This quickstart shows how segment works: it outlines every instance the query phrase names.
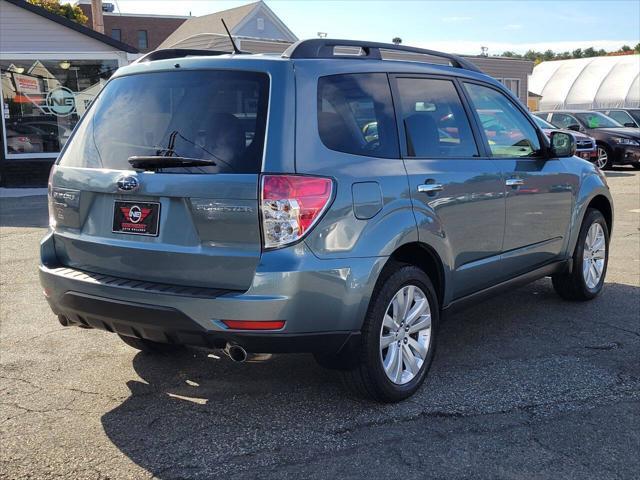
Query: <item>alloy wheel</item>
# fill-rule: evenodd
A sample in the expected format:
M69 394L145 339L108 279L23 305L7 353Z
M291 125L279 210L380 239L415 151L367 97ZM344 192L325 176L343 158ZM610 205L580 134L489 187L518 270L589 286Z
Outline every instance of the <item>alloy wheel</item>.
M593 223L590 227L587 234L584 245L583 262L582 268L584 281L589 289L593 289L600 283L604 269L606 254L606 244L604 231L602 227L599 223Z
M427 297L421 289L414 285L406 285L395 294L386 309L380 333L380 358L386 375L393 383L401 385L410 382L420 371L427 357L430 346L431 330L431 312Z
M598 147L597 150L597 155L596 164L600 169L604 169L608 162L608 154L606 150L602 147Z

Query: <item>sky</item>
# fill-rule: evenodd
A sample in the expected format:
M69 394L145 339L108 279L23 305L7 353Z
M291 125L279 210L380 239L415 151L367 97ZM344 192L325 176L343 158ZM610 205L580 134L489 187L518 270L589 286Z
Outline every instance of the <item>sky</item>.
M640 42L640 0L530 0L511 1L503 0L475 1L389 0L385 1L365 0L266 0L267 4L300 39L317 37L318 32L326 32L330 38L343 38L387 42L397 36L402 38L403 44L464 54L479 54L482 46L488 47L488 53L496 55L508 50L523 53L529 49L541 51L549 49L560 52L593 46L596 49L617 50L624 44L634 46ZM122 13L144 13L186 15L204 15L252 2L225 0L102 0L115 2Z

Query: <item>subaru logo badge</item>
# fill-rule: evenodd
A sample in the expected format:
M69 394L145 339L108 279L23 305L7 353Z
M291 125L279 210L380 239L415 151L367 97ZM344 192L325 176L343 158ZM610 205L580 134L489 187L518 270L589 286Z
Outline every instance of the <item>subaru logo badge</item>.
M139 186L139 180L134 176L129 175L118 178L117 182L117 186L119 190L124 191L136 191Z

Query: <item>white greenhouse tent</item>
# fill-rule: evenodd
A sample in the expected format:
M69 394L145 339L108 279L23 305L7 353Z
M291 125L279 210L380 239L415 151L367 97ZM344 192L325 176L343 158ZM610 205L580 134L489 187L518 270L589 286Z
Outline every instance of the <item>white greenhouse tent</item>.
M623 55L552 61L543 62L535 67L529 81L529 90L533 93L541 95L539 110L578 109L626 107L640 108L640 55Z

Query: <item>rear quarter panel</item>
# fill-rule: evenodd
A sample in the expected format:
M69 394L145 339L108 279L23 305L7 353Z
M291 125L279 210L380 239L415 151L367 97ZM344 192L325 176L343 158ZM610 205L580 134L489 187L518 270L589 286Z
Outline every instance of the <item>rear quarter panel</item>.
M317 113L317 87L319 77L341 73L359 73L363 71L348 69L354 62L301 62L296 62L296 87L297 91L296 116L296 173L328 176L334 179L334 198L331 207L305 240L312 252L320 258L382 257L391 255L396 248L408 242L417 241L417 229L412 207L406 171L401 158L380 158L349 154L331 150L323 144L318 132ZM379 192L379 198L376 202L376 185ZM374 215L370 218L361 218L369 216L366 212Z

